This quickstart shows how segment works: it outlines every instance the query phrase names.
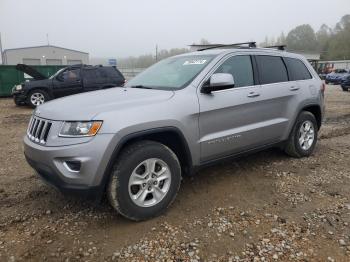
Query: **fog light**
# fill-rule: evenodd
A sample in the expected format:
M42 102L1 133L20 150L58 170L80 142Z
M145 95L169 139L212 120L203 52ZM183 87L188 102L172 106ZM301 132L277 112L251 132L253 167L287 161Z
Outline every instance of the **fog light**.
M64 164L67 169L71 172L79 172L81 167L81 162L79 161L75 161L76 160L72 161L65 161Z

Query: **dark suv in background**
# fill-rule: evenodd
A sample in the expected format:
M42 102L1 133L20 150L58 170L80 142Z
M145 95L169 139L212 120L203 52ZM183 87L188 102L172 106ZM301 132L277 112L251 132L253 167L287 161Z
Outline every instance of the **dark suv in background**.
M35 107L49 100L74 94L125 85L125 78L116 67L101 66L81 65L75 65L64 68L61 69L49 78L47 78L32 67L22 64L18 64L16 69L22 71L31 76L34 80L24 82L21 84L14 87L12 91L15 104L18 105L26 104L30 106Z
M337 69L333 71L333 72L326 75L325 82L326 84L330 84L331 83L337 85L341 84L343 77L349 73L347 70L343 69Z
M348 74L347 74L342 78L341 85L343 91L349 91L350 87L350 73Z

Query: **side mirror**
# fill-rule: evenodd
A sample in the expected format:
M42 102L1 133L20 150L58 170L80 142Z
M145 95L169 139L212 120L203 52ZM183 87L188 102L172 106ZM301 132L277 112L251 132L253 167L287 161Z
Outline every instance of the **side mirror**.
M60 74L56 76L56 80L62 82L64 81L63 76L64 75Z
M207 83L202 86L201 92L207 94L212 93L210 92L217 91L232 88L234 87L234 79L232 75L233 74L225 73L217 73L212 75Z

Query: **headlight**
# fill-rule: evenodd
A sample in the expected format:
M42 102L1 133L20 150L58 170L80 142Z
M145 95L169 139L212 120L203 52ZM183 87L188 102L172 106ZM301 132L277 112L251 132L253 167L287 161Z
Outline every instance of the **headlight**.
M102 125L102 121L82 121L78 122L76 121L72 122L68 121L70 122L64 122L59 133L59 136L64 137L77 137L94 136L96 135Z
M16 91L18 91L22 90L22 85L16 85L15 88Z

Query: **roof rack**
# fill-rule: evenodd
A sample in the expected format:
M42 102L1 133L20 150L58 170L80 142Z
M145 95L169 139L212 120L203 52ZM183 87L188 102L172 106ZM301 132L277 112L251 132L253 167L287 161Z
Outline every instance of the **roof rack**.
M197 46L204 47L199 49L196 51L202 51L210 49L220 48L227 47L234 47L236 46L240 48L256 48L256 42L242 42L242 43L224 44L218 44L200 45L189 45L192 46ZM243 45L248 45L247 47L243 47Z
M287 46L285 45L275 45L271 46L267 46L263 48L274 48L280 50L285 51L285 50Z

